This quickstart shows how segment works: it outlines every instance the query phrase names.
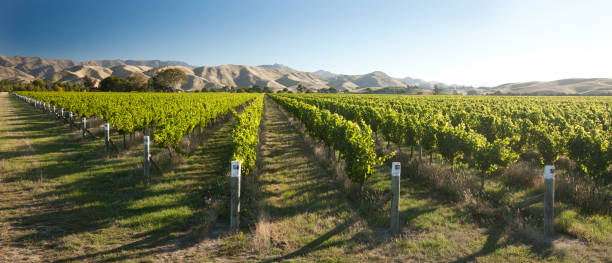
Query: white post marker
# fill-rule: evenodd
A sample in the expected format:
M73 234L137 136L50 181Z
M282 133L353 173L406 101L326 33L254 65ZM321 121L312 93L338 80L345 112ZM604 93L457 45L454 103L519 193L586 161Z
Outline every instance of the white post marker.
M73 112L69 112L69 118L70 128L72 132L73 124Z
M82 124L82 138L86 138L86 118L84 117L83 116L81 120Z
M551 235L554 234L554 189L555 171L555 167L552 165L546 165L544 169L544 176L545 182L544 186L545 190L544 199L544 230L547 235Z
M231 230L237 230L239 227L240 199L240 192L241 170L241 161L232 161L231 164L231 205L230 226Z
M149 140L149 136L144 136L144 160L143 164L144 172L144 176L145 180L149 181L150 177L149 172L149 166L150 168L149 160L150 156L149 145L150 141Z
M393 196L392 195L391 210L391 224L390 231L395 234L399 232L399 207L400 189L401 167L401 162L393 162L392 165L391 178L392 176L392 183L391 188Z
M62 108L60 108L60 118L63 119L64 117L64 109Z
M109 133L110 127L108 123L105 123L104 126L105 145L105 152L107 156L108 156L110 152L109 146Z

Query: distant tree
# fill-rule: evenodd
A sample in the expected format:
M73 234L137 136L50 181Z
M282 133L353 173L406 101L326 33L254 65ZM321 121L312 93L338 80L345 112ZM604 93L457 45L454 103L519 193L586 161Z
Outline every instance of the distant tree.
M469 90L468 92L467 90L467 95L479 95L479 93L475 90Z
M305 91L307 88L301 84L297 84L299 85L296 87L297 92L300 93L306 92Z
M330 87L328 90L329 93L338 93L338 89L334 87Z
M265 86L263 90L264 93L273 93L273 91L270 87L266 86Z
M309 89L306 89L305 93L313 93L313 90Z
M122 92L129 91L130 87L130 85L127 81L117 77L113 76L109 76L101 81L100 84L99 90L101 91L110 92Z
M52 84L51 90L53 91L57 91L61 88L63 88L62 85L62 83L58 82L56 82ZM69 87L69 84L68 85Z
M253 85L249 91L249 92L260 93L263 91L261 87L257 85Z
M365 93L373 93L373 92L372 88L369 87L365 89Z
M86 76L82 78L82 81L84 88L91 91L91 90L95 90L96 86L96 80L92 78L88 77L90 76Z
M289 91L288 88L284 88L281 90L285 93L287 93Z
M31 82L31 85L36 86L42 88L47 86L47 83L44 81L39 79L35 79L35 80Z
M158 90L171 92L179 90L181 85L185 83L187 79L187 74L180 69L176 68L170 68L165 70L157 72L154 77L153 80L155 88Z
M433 91L433 95L439 95L443 94L443 92L442 88L441 88L436 85L434 85Z
M138 72L134 72L126 78L126 79L129 84L131 92L132 91L144 91L148 81L146 76L142 73Z

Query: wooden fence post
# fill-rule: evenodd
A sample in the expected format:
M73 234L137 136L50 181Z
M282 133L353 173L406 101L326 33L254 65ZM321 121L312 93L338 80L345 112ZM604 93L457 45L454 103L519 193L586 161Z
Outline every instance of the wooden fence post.
M392 169L391 174L392 180L391 189L393 194L392 198L391 209L391 225L390 230L393 234L397 234L399 231L399 207L400 189L401 167L401 162L392 162Z
M85 139L86 137L86 118L84 117L83 116L81 120L82 126L82 138Z
M144 177L148 182L150 178L149 169L150 165L149 160L150 156L149 145L149 136L144 136L144 158L143 163L144 173Z
M232 230L237 230L239 227L240 199L240 192L241 170L241 161L232 161L231 164L231 205L230 228Z
M109 141L110 137L109 136L109 132L110 128L108 123L105 123L104 126L105 145L105 152L108 157L110 154L110 148L109 150L110 145Z
M552 165L545 165L544 176L545 182L544 186L545 190L544 197L544 230L546 234L550 236L550 235L554 234L554 189L555 171L555 167Z

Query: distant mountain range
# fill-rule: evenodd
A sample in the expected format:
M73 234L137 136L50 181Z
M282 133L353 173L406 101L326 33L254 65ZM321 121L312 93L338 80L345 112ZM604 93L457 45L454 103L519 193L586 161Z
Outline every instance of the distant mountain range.
M161 67L181 68L188 76L188 80L181 88L186 91L199 90L203 88L217 88L226 86L243 87L255 85L271 87L276 90L287 88L293 90L300 84L314 90L331 87L335 87L341 90L356 91L367 88L376 89L386 87L403 87L407 85L418 85L429 90L434 84L421 80L408 78L398 79L379 71L361 75L344 75L322 70L314 72L305 72L296 70L280 64L253 66L239 65L203 66L198 67L179 61L141 60L93 60L82 62L21 56L7 57L0 54L0 79L6 79L27 82L37 79L52 81L65 81L76 82L87 76L99 81L109 76L115 76L124 78L135 72L140 72L150 77Z
M77 82L86 76L99 81L109 76L115 76L124 78L136 72L140 72L151 78L159 70L166 67L179 68L185 72L188 76L187 82L181 86L184 91L193 91L205 88L218 88L226 86L235 87L245 87L256 85L263 87L267 86L275 90L286 88L293 90L300 84L314 90L331 87L356 92L369 88L374 90L387 87L419 86L426 93L430 93L432 89L436 85L450 92L468 93L469 91L477 93L493 93L497 92L519 94L540 94L544 95L567 94L599 95L606 94L612 94L612 79L570 79L547 82L512 83L490 88L474 88L429 81L410 77L400 78L391 77L383 72L377 71L361 75L352 75L338 74L323 70L312 72L303 72L281 64L253 66L238 65L202 66L193 66L181 61L140 60L92 60L81 62L70 60L60 60L21 56L7 57L0 54L0 79L4 79L27 82L39 79L50 81L62 81Z

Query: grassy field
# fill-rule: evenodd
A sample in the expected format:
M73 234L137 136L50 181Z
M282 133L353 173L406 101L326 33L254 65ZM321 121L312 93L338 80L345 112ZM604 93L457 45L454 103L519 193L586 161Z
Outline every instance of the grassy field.
M206 130L207 137L196 150L172 166L165 166L163 176L154 173L153 181L147 185L142 180L141 158L142 150L138 143L112 158L104 158L104 140L82 140L77 132L3 93L0 97L0 262L115 262L180 262L366 262L612 262L612 253L603 230L604 240L582 240L563 235L550 239L541 238L529 227L516 227L499 218L476 215L462 202L456 202L444 194L440 194L420 177L412 175L410 165L405 165L401 191L401 233L394 237L387 233L389 214L384 210L373 210L366 201L356 196L336 175L335 162L327 159L278 106L266 97L257 172L246 180L240 232L228 233L227 170L231 155L231 124L226 122ZM381 192L389 188L388 170L382 168L371 180L370 188ZM501 188L501 182L492 181L487 185L492 193ZM565 214L560 220L572 221L572 214ZM154 154L161 154L165 149L154 148ZM518 195L529 195L526 191L513 191ZM592 228L592 224L585 224L584 228ZM122 141L116 134L113 140ZM609 224L606 216L603 225Z

